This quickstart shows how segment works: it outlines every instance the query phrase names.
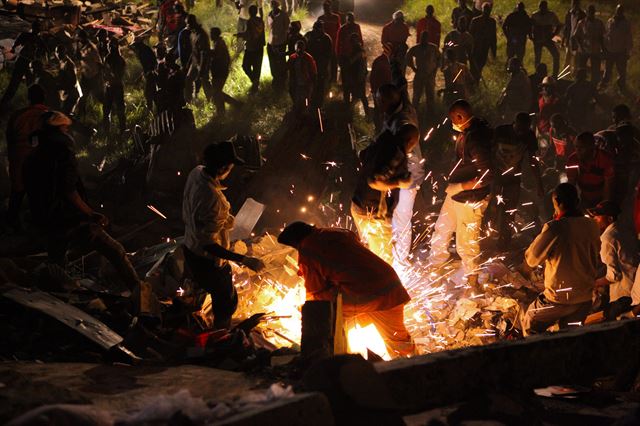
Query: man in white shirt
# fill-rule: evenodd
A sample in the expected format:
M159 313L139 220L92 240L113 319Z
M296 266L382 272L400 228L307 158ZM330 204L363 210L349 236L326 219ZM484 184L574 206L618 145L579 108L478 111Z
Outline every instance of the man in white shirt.
M223 192L224 188L221 182L228 177L234 166L245 162L236 155L232 142L225 141L217 144L211 144L206 147L203 154L203 163L192 170L185 184L182 215L185 226L184 246L185 264L197 284L211 294L215 329L228 328L231 323L231 318L237 307L238 298L232 279L232 272L228 261L233 261L256 271L263 269L265 265L259 259L245 256L230 251L231 243L229 235L234 223L231 207Z
M630 303L631 292L640 258L637 247L637 240L631 231L625 232L617 222L617 218L621 212L620 208L612 201L603 201L594 208L589 210L589 214L594 218L601 232L601 243L600 258L606 269L606 274L596 280L596 287L608 287L610 307L608 317L614 318L619 313L626 310Z
M278 0L271 0L271 10L268 16L267 22L269 31L268 36L267 52L269 60L272 77L273 77L272 84L275 90L284 90L287 73L286 57L287 43L287 35L290 22L288 14L282 10Z

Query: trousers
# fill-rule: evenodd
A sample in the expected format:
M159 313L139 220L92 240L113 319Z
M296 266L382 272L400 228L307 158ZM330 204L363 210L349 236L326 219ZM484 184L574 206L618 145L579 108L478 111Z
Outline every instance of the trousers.
M398 202L393 212L391 223L392 229L392 245L393 265L396 270L400 268L408 266L408 259L410 254L412 243L412 227L413 209L417 193L417 187L412 189L400 189Z
M392 228L392 224L390 220L383 218L379 218L372 214L360 214L352 204L351 213L360 237L372 252L389 264L393 265L393 254L392 241L393 235Z
M526 336L545 332L548 328L558 322L561 330L569 327L573 323L583 322L589 313L592 305L590 301L588 302L576 304L560 304L548 301L544 294L540 294L531 304L528 308L524 316L523 323L523 334Z

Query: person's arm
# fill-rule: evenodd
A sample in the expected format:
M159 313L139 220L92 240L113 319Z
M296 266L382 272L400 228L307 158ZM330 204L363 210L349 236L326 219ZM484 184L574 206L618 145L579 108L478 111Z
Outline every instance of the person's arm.
M419 142L420 135L419 131L417 127L411 124L404 124L398 131L396 135L400 142L401 146L403 146L406 154L410 153Z
M622 278L622 272L620 271L619 264L618 253L612 241L603 241L600 248L600 259L606 268L606 272L605 276L598 278L595 282L595 287L604 287L620 281Z
M414 73L417 73L417 70L414 59L415 55L414 53L415 53L414 47L413 47L408 50L408 51L406 55L406 62L408 67L413 70Z
M304 260L299 260L299 269L300 275L305 279L306 300L331 300L335 292L334 288L317 267Z
M527 249L525 253L525 260L528 266L532 267L536 267L542 264L549 256L559 238L558 231L558 222L549 222L543 226L541 233L537 236Z

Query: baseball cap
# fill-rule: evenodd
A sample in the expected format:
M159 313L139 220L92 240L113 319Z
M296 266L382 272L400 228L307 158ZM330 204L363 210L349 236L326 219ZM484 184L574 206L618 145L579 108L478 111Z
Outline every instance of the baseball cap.
M609 216L616 217L621 213L620 209L617 204L612 201L606 200L596 205L594 208L588 209L588 213L592 216Z

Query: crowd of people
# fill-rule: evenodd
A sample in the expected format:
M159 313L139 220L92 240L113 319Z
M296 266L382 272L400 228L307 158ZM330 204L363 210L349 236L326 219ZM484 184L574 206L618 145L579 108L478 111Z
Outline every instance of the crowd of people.
M297 249L309 299L332 300L342 292L346 317L376 323L393 355L410 355L415 350L402 319L408 296L398 275L412 267L414 204L431 164L422 155L420 142L430 137L416 111L424 111L432 123L439 92L455 137L455 165L446 177L446 194L430 238L429 269L436 273L449 261L453 234L470 292L485 292L484 256L479 242L493 220L498 252L511 249L522 186L533 187L543 218L547 199L553 207L553 219L545 224L524 255L529 268L544 265L544 292L531 304L522 321L524 335L541 332L557 322L562 327L583 323L592 306L594 290L599 293L608 319L629 311L640 315L640 283L635 279L639 258L636 189L640 130L634 126L631 109L621 101L613 110L609 128L593 129L594 110L615 69L620 96L627 96L627 64L632 46L631 26L621 5L605 25L592 4L583 12L579 0L573 0L563 24L544 0L530 16L522 2L503 21L508 82L495 104L500 118L490 124L471 105L472 96L481 84L488 59L497 57L498 25L489 2L471 6L461 0L450 16L454 30L444 35L434 7L428 4L425 16L416 23L415 45L408 45L412 30L398 10L379 35L383 52L369 64L361 30L352 12L343 13L329 0L308 33L274 0L267 16L255 1L238 1L237 46L252 94L259 91L265 47L275 92L289 92L295 114L322 107L332 84L340 82L345 104L360 102L377 129L372 143L359 154L361 163L350 210L359 235L295 222L284 230L279 241ZM112 112L117 116L121 134L126 131L123 40L102 29L92 33L80 28L74 37L56 39L53 47L36 20L29 32L22 33L13 44L17 57L0 105L7 107L23 80L28 86L29 106L14 112L6 128L12 190L7 215L9 225L20 230L20 207L26 194L35 223L45 233L50 260L63 265L69 244L88 246L108 257L132 292L140 282L122 246L104 231L109 220L88 205L69 129L71 116L83 119L89 97L103 105L103 131L110 132ZM240 107L241 103L224 92L233 57L219 27L206 29L176 0L164 0L159 8L156 46L136 37L129 46L142 66L145 99L152 112L179 114L201 91L223 116L227 104ZM221 184L236 164L243 164L230 141L206 146L202 164L189 173L183 199L185 261L196 282L212 296L216 328L228 327L238 302L229 261L260 271L262 261L230 251L229 233L234 221ZM530 76L522 65L528 40L532 40L536 69ZM541 58L543 47L552 55L551 74ZM565 68L561 71L558 44L565 48ZM42 64L57 64L56 76ZM442 73L444 85L438 89L438 72ZM372 112L367 93L374 95Z

